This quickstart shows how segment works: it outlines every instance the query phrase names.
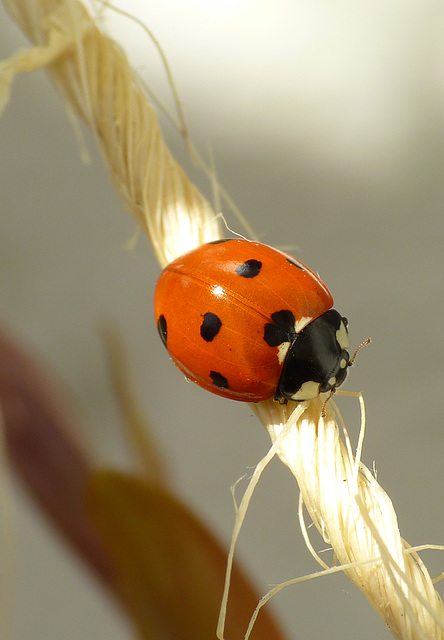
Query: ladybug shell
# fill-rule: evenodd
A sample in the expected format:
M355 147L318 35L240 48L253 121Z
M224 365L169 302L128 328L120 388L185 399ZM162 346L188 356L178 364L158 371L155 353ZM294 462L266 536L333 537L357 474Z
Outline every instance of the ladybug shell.
M172 262L162 271L156 286L154 303L156 321L160 335L173 361L187 377L212 393L239 401L252 402L265 400L275 396L287 351L291 343L304 327L332 307L333 299L328 289L315 273L289 255L263 244L240 239L230 239L202 245Z

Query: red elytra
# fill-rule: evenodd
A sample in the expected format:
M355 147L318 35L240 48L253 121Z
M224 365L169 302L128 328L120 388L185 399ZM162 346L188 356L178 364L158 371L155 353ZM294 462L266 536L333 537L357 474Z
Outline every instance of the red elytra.
M327 287L313 271L289 255L263 244L241 239L231 239L205 244L171 262L162 272L157 282L154 301L155 317L160 335L172 359L186 377L212 393L239 401L254 402L274 398L279 401L308 399L339 386L345 378L349 363L347 321L332 309L333 299Z

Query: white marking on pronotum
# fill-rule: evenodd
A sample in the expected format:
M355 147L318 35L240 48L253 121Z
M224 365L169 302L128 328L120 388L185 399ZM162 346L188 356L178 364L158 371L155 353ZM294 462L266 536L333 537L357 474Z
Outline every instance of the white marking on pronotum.
M312 317L303 317L301 318L295 322L295 329L296 333L300 333L313 319Z

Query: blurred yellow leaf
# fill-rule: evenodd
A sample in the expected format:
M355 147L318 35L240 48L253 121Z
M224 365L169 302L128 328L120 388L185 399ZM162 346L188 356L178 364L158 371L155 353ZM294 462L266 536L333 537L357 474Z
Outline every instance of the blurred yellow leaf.
M89 508L105 546L114 563L121 597L130 612L141 637L145 640L206 640L214 638L223 586L226 561L226 551L188 509L167 492L151 485L139 478L112 471L93 472L88 497ZM251 614L258 601L258 597L239 568L235 566L232 577L226 640L239 640L243 637ZM252 635L252 640L284 640L268 611L262 611Z
M129 360L123 337L117 326L109 320L103 327L102 331L108 363L108 367L115 398L119 406L123 420L123 432L131 446L131 453L133 457L137 474L143 477L152 484L158 484L166 488L168 481L168 474L164 460L151 432L150 424L142 410L130 367Z

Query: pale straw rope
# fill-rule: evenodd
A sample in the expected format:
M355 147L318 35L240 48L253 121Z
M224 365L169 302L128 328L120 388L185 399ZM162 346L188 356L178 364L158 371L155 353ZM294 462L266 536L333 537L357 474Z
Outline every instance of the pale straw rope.
M125 56L116 43L101 32L80 2L49 0L19 0L15 2L6 0L6 4L11 13L33 42L40 48L29 52L20 52L3 67L3 101L0 95L0 109L7 96L8 83L16 72L46 65L55 83L70 107L77 111L94 132L106 161L116 189L128 210L132 213L149 236L161 266L194 247L220 237L219 222L207 201L188 179L167 148L158 125L155 111L148 101L141 82L129 66Z
M11 13L37 47L18 53L0 67L0 108L8 101L11 82L17 73L47 66L55 83L71 108L76 110L95 133L117 190L129 211L134 215L148 235L161 265L201 243L221 237L218 221L207 202L190 182L170 154L159 130L155 113L148 101L141 84L117 44L103 34L81 4L75 0L4 0ZM391 501L372 475L354 456L347 438L342 440L332 407L328 404L325 419L321 417L322 399L304 405L293 403L283 406L271 401L255 404L253 410L268 430L274 443L269 458L276 452L297 478L303 501L316 527L333 549L336 558L352 581L358 586L398 639L444 639L444 607L425 567L400 536L396 516ZM238 511L238 526L242 521L250 492ZM222 638L225 612L223 606L218 632ZM258 480L262 466L258 465L251 489ZM327 565L312 551L323 567Z

